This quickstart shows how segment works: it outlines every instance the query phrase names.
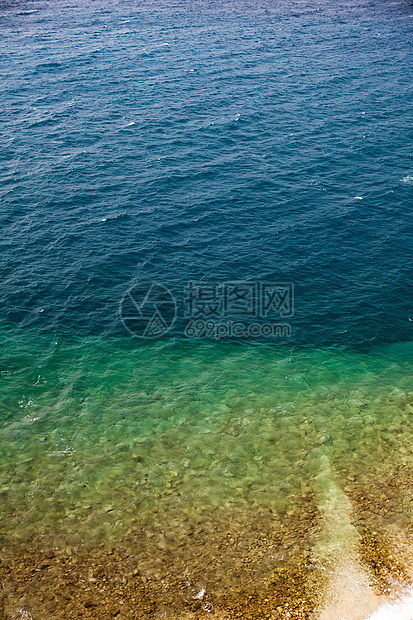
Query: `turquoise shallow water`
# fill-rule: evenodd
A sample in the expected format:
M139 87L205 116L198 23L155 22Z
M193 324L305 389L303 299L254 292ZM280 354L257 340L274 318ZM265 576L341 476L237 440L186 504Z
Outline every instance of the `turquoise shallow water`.
M398 465L413 464L413 366L410 343L365 354L326 350L291 350L266 345L194 343L178 341L137 346L128 338L53 339L42 337L29 341L23 331L2 336L2 400L0 476L2 535L9 540L35 533L82 531L92 538L122 536L135 523L149 518L154 512L171 511L182 517L228 509L266 508L284 514L293 508L298 497L309 490L319 495L318 481L323 458L328 457L336 483L343 489L349 478L365 485L390 474Z

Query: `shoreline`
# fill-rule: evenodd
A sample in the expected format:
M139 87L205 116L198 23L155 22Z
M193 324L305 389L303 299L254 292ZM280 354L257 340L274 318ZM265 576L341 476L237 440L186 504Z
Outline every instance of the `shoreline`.
M393 520L398 504L411 479L411 469L399 469L397 482L393 476L377 484L389 497L382 507L383 515L377 514L378 502L369 500L375 490L355 487L351 495L359 501L352 503L351 526L357 533L354 559L359 568L353 569L352 558L340 566L340 544L334 531L326 529L326 519L331 518L317 507L314 494L308 493L297 501L293 511L280 515L264 510L245 513L227 512L225 520L214 521L214 514L205 515L196 522L166 525L166 515L154 515L153 522L143 523L115 542L42 537L11 544L3 543L0 556L0 616L6 620L37 618L44 620L114 618L119 619L164 619L200 620L205 617L220 620L272 620L333 618L338 604L349 584L357 582L360 591L361 611L357 613L353 603L354 617L366 619L388 601L393 602L409 590L413 582L413 558L407 557L409 531L404 530L405 548L395 543L395 532L383 525ZM331 541L335 542L336 557L320 557L329 552ZM330 504L331 514L336 515L337 505ZM343 521L339 518L335 525L343 531ZM334 600L328 598L335 587Z

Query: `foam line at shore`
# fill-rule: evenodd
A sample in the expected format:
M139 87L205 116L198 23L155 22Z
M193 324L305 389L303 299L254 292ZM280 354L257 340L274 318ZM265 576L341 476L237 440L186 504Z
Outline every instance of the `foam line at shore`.
M413 616L413 591L411 591L405 595L398 601L392 604L388 603L382 606L371 615L369 616L367 620L412 620Z

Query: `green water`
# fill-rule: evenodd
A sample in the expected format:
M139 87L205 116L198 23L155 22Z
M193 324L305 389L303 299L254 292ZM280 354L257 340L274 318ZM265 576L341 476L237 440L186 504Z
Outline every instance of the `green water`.
M327 457L335 482L343 489L349 479L364 484L392 472L398 464L413 464L413 345L408 343L367 354L322 350L290 350L268 346L198 342L158 342L142 346L129 339L109 338L65 339L35 338L21 332L2 334L0 436L0 512L2 537L12 542L34 533L75 532L98 538L123 535L134 524L164 510L184 520L189 514L255 507L288 514L297 498L311 490L320 495L319 474Z

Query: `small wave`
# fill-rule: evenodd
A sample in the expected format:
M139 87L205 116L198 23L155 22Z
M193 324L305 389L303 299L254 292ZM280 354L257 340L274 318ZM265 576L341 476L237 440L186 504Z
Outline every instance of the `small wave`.
M404 182L408 183L413 181L413 177L412 175L408 175L404 177L401 180Z
M36 66L36 73L40 70L48 70L61 69L63 66L61 62L55 61L51 61L47 62L41 63Z
M76 451L70 446L65 446L63 450L48 451L48 454L51 454L52 456L56 456L73 455Z
M47 117L33 122L29 124L29 128L33 128L47 126L54 123L55 122L54 118L50 117Z
M126 217L127 217L127 213L124 212L116 214L108 215L106 217L102 217L99 221L101 222L105 222L107 221L120 219Z

